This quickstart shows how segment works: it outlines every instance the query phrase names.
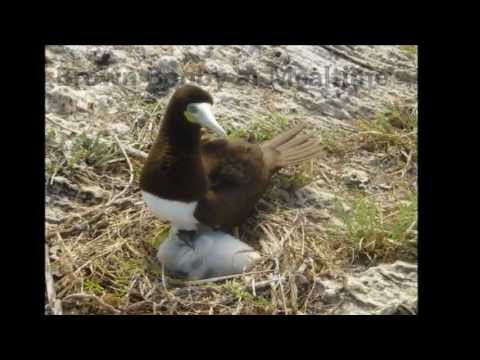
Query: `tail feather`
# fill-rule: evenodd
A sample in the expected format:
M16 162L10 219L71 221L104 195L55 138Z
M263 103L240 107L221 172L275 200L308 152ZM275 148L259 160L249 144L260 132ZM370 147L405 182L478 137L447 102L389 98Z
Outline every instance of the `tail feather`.
M288 147L288 148L281 150L283 158L284 157L290 157L291 155L295 155L304 152L304 150L308 150L308 149L312 148L312 146L319 143L317 139L310 139L310 140L300 145Z
M263 143L261 147L268 147L275 148L287 142L299 133L303 129L305 125L303 124L299 124L293 128L284 132L270 140Z
M306 142L309 138L308 136L304 135L300 135L296 136L289 141L277 147L277 150L280 151L284 150L292 146L297 146L302 144Z
M285 166L290 164L294 162L302 161L310 159L315 156L322 150L322 146L312 146L312 147L305 149L304 150L288 156L282 156L281 161L282 165L280 166Z
M283 167L305 161L314 158L322 149L319 139L304 135L298 134L304 129L304 125L301 124L285 132L262 144L261 145L268 168L272 171L275 171Z

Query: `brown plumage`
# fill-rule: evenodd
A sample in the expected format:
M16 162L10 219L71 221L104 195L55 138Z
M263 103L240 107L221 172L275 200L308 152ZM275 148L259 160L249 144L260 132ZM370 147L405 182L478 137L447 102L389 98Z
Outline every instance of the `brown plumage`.
M300 134L303 125L297 126L261 144L251 144L243 140L227 139L219 139L208 141L200 141L200 126L186 120L183 114L187 103L204 102L213 103L210 95L197 87L188 85L177 90L169 104L160 132L145 164L140 181L140 186L143 190L165 199L176 200L186 202L199 201L193 215L200 223L227 231L240 224L252 211L255 205L264 193L272 177L280 168L307 160L316 156L320 150L319 140Z

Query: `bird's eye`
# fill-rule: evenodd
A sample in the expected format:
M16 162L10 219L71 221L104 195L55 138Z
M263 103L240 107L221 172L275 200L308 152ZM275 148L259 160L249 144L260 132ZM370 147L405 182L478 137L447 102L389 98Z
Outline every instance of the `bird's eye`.
M197 107L193 106L194 105L189 105L188 107L188 111L192 113L196 113L198 111Z

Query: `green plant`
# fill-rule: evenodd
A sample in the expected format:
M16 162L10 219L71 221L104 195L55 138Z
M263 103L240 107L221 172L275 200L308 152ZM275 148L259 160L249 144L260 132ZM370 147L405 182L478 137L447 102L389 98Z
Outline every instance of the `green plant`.
M274 185L284 189L293 188L298 188L304 186L313 181L313 178L305 174L300 172L288 173L280 172L274 176L272 180Z
M229 136L236 138L249 139L256 143L260 143L270 139L277 135L286 130L291 126L288 117L279 113L272 113L267 116L258 119L245 128L237 129L233 129L229 132Z
M170 226L166 224L161 224L158 230L158 231L151 241L151 244L156 250L160 245L167 237L169 233L170 227Z
M410 242L415 239L412 235L412 228L416 225L417 217L417 198L416 193L411 193L407 200L403 200L399 202L398 207L398 213L395 217L393 223L389 224L389 228L390 236L391 240L399 244L406 245L407 242Z
M111 287L114 291L114 294L119 297L123 297L131 284L132 280L135 276L142 276L145 272L145 264L143 259L137 258L129 258L117 264L117 268L112 271L112 282Z
M393 211L386 215L383 209L373 200L367 196L357 195L352 203L351 211L347 212L342 205L338 202L335 210L341 221L341 225L334 226L330 233L335 238L346 244L351 254L352 262L358 257L365 257L371 262L378 260L386 261L395 253L411 257L416 252L416 237L411 230L416 222L417 207L416 202L416 194L412 193L407 200L400 200L396 202Z
M85 290L96 295L100 295L103 294L104 290L105 290L102 285L92 279L86 279L83 284Z
M402 151L409 153L412 151L416 152L417 126L417 118L413 111L405 106L401 106L397 103L386 105L385 111L378 113L373 119L365 120L359 120L357 124L360 131L357 138L361 146L370 151L385 151L388 153L399 155Z
M342 156L346 153L349 143L348 139L345 134L338 130L329 130L321 132L321 141L324 151L332 155L338 155Z
M271 302L264 298L260 296L255 296L251 293L241 284L234 280L230 281L227 281L223 287L226 291L228 293L232 296L238 301L254 307L258 309L262 309L265 313L271 311L272 306Z
M111 160L118 156L118 151L115 146L115 145L100 141L102 134L100 131L94 139L93 139L84 132L74 138L71 152L71 156L68 160L68 164L70 167L83 161L86 165L98 168L104 168L108 163Z

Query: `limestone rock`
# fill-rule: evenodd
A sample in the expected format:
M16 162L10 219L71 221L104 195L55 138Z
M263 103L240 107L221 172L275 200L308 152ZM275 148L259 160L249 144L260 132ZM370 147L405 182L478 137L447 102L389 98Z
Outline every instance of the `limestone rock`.
M331 208L334 206L336 197L334 194L324 191L317 189L312 185L303 187L295 192L296 198L296 202L303 207L313 206L319 208Z
M165 56L152 68L150 70L147 76L148 84L146 90L152 93L161 92L166 90L172 87L177 85L180 81L180 73L181 75L180 65L177 59L169 56Z
M94 49L89 53L88 57L96 66L101 67L106 67L110 65L114 64L119 60L111 49Z
M390 264L383 264L360 271L355 271L343 274L343 277L337 279L325 278L316 279L316 294L323 303L331 306L333 314L352 315L371 315L416 314L418 297L417 280L417 265L400 261Z
M365 188L370 179L368 175L365 171L356 169L347 168L344 172L342 177L345 183L349 186L351 186L361 188Z
M395 76L398 80L410 83L416 83L417 81L417 77L416 73L411 72L404 70L399 70L395 72Z

